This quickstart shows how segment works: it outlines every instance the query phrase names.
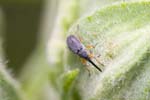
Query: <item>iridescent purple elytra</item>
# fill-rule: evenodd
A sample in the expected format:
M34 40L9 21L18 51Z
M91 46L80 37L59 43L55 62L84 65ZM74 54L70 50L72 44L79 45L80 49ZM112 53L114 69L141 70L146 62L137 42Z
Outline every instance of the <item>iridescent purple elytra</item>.
M82 58L86 59L88 61L96 68L101 72L103 71L92 61L87 52L83 44L73 35L69 35L67 38L67 45L70 50L75 54L76 54Z

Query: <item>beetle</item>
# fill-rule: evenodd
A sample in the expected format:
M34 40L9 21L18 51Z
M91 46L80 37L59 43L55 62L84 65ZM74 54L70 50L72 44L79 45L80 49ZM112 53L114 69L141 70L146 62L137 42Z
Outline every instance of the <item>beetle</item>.
M89 56L87 49L86 51L85 47L76 36L72 35L69 35L67 38L66 42L68 47L70 50L71 51L75 54L84 59L91 63L98 71L102 72L102 71L91 59L90 54Z

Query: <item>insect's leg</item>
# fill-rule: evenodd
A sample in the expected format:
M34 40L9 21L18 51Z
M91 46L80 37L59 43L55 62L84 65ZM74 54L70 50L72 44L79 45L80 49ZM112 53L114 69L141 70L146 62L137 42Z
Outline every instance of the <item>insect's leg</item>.
M87 64L86 68L88 72L90 78L91 74L91 71L89 66Z
M77 35L78 38L81 43L83 40L83 38L78 34L80 33L79 30L79 25L78 23L76 31Z
M93 45L88 45L85 47L89 50L89 54L88 54L91 59L94 58L100 65L104 66L104 64L100 62L97 58L93 53L91 49L95 48L97 44ZM99 54L98 56L100 56Z
M100 65L104 66L104 64L100 62L97 58L97 56L96 58L92 52L90 52L89 56L92 60L93 57Z
M87 63L87 61L85 59L81 58L80 57L82 64L86 65Z
M86 48L87 49L89 50L95 48L95 46L91 45L87 45Z
M80 42L82 43L83 39L82 37L77 34L77 36Z
M85 67L88 72L89 76L91 76L91 72L90 68L87 63L87 60L86 60L82 58L81 57L81 62L85 65L87 66Z
M92 53L92 49L96 47L97 43L93 45L86 45L86 49L90 51L90 53Z
M99 54L95 57L99 58L101 55L102 54Z
M94 58L97 62L103 66L105 65L97 59L98 58L94 56Z

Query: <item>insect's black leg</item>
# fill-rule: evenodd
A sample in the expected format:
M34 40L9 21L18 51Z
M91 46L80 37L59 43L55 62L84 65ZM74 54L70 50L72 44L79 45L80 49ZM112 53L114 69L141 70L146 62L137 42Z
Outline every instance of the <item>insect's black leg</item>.
M88 58L87 60L97 69L101 72L103 71L92 61L92 60Z
M98 57L93 56L89 58L94 58L97 62L103 66L104 66L104 64L100 62L97 58ZM91 50L89 50L91 56L93 54ZM102 55L97 55L100 56Z
M95 56L94 58L97 62L103 66L105 65L99 61Z
M91 72L87 67L87 70L90 78L91 75Z

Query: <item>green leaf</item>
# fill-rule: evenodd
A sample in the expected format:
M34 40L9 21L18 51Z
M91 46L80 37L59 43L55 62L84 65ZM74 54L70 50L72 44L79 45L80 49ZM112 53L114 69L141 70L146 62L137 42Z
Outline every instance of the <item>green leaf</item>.
M73 82L76 78L79 72L79 70L78 69L74 69L76 70L68 71L68 72L64 74L62 80L63 78L63 88L64 92L68 92L70 88L73 83Z
M0 100L24 100L26 99L22 96L25 95L23 93L19 88L17 82L14 81L2 67L3 66L1 63L0 72Z
M63 100L70 100L69 97L70 99L71 88L72 90L71 86L72 88L74 81L75 83L75 80L77 77L79 73L79 69L74 69L76 70L69 71L64 74L61 79L61 80L62 81L57 84L62 85L62 96Z
M98 72L93 68L91 66L91 70L95 70L90 78L86 72L81 70L82 74L81 74L77 85L83 99L84 100L90 100L88 99L97 100L145 100L150 98L149 96L150 88L149 82L150 76L150 35L150 2L131 2L129 3L122 3L114 5L109 6L98 10L94 13L78 21L78 23L71 28L68 33L73 34L82 38L82 42L85 46L90 45L95 45L95 49L91 49L95 56L102 55L97 59L104 64L104 67L99 64L99 65L103 70L102 74ZM70 65L75 67L77 62L73 61L69 57L68 61ZM73 58L76 56L67 56ZM93 59L95 63L99 63ZM80 28L77 30L77 26Z

